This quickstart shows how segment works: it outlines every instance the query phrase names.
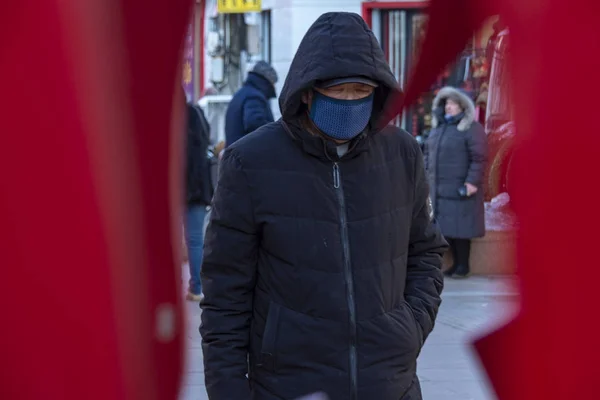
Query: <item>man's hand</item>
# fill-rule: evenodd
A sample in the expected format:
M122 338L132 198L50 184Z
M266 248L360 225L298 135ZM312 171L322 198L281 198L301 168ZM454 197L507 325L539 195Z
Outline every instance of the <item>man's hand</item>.
M477 193L478 189L476 186L469 183L465 183L465 185L467 192L467 196L469 196L469 197Z

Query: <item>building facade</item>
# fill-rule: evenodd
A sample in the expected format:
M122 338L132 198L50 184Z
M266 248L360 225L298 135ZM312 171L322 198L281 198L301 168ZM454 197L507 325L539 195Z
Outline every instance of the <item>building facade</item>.
M202 56L196 58L194 73L196 99L202 96L206 88L210 88L210 93L222 96L213 98L226 104L227 98L240 87L248 71L257 60L264 60L272 64L280 78L276 90L280 92L294 55L304 35L312 23L323 13L333 11L355 12L362 15L377 37L401 86L405 85L410 74L410 67L414 62L427 25L427 18L424 11L428 1L372 1L350 0L259 0L253 2L259 6L257 12L245 13L220 12L217 0L207 0L202 10L197 6L195 14L196 28L202 29L203 39L197 38L196 50ZM490 21L481 32L475 35L463 53L457 58L457 62L442 74L429 93L425 93L416 105L407 110L394 122L416 136L426 135L430 126L431 101L440 86L449 85L461 87L469 92L476 100L484 89L487 75L484 51L487 39L492 33L492 25L494 21ZM273 101L272 108L276 119L280 114L277 102ZM233 0L218 0L230 4Z

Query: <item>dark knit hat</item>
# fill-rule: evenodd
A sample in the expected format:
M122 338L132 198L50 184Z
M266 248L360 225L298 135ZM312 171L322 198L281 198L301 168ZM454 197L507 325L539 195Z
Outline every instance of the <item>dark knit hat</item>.
M278 80L278 76L276 72L273 67L264 61L260 61L255 64L251 72L261 76L267 80L272 84L275 85Z

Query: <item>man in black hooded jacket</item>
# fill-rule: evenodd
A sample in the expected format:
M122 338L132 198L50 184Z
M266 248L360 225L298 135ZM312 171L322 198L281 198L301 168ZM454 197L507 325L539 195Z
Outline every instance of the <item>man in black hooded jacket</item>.
M205 294L201 328L204 356L206 386L210 400L266 400L295 399L311 393L325 392L331 400L421 400L415 360L434 325L443 286L441 257L447 246L431 216L428 187L419 145L406 131L380 123L385 107L398 92L398 86L377 40L359 15L348 13L326 13L312 25L298 48L279 99L283 119L267 125L234 143L224 154L206 241L202 274Z

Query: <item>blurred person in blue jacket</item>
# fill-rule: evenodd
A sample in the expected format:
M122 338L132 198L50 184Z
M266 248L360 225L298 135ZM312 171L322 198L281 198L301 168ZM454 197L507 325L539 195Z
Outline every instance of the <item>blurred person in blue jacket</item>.
M276 97L275 87L278 77L276 72L271 65L263 61L259 61L249 73L244 85L234 95L228 107L225 119L225 123L226 145L229 146L244 136L269 123L275 121L269 103L269 99Z

